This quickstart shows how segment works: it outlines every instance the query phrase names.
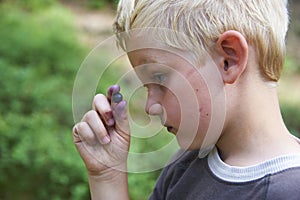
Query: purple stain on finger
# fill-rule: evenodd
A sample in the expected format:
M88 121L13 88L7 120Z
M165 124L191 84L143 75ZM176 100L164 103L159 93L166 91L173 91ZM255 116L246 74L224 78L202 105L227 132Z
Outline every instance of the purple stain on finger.
M107 111L109 112L105 112L106 118L109 119L113 117L112 112L113 111Z
M108 120L107 125L109 126L113 126L115 124L115 120L112 118Z
M115 103L118 103L122 101L123 99L123 97L121 93L117 92L118 93L113 93L112 97L112 101Z
M105 113L107 121L107 126L113 126L115 121L114 122L112 111L109 111Z
M120 90L120 86L118 85L113 85L109 87L108 92L108 96L110 96L114 94L114 93L118 93Z
M123 100L119 102L116 106L114 110L114 114L117 115L123 115L121 114L126 113L125 110L126 112L126 108L127 102L125 100Z

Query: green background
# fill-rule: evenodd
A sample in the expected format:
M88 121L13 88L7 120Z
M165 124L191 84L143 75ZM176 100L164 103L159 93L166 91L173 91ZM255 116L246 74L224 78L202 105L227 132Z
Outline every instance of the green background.
M86 172L84 165L73 144L71 132L74 123L72 116L72 91L76 73L91 47L79 38L80 30L74 24L74 15L64 4L78 4L85 9L92 12L101 12L105 9L115 9L117 3L112 0L61 1L52 0L0 1L0 137L0 200L27 200L35 199L68 200L90 199ZM288 127L293 134L298 135L300 131L300 95L294 91L299 90L300 82L300 69L297 54L289 53L279 91L283 115ZM149 173L135 174L129 174L129 183L131 199L146 199L155 183L159 171ZM104 87L99 88L97 92L104 92L105 87L114 83L112 77L117 77L123 73L121 64L115 63L119 69L101 83ZM160 146L161 140L156 140L149 143L135 144L135 151L146 151L154 145ZM298 43L300 35L300 27L297 23L290 28ZM300 16L294 16L296 22ZM165 139L170 139L168 135Z

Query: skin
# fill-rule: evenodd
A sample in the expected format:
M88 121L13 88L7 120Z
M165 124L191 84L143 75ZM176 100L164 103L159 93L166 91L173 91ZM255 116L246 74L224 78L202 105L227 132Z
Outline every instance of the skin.
M291 136L283 122L280 112L276 88L261 76L254 49L238 31L227 31L218 38L212 51L211 56L220 73L226 96L226 117L222 132L216 143L222 159L225 163L235 166L247 166L256 164L280 155L300 153L299 144ZM208 128L210 116L211 101L208 89L202 77L194 67L183 59L167 52L153 49L142 49L127 54L138 76L148 89L148 96L145 111L151 115L157 115L162 118L162 122L176 137L180 146L186 149L200 149ZM129 146L130 133L124 100L117 104L110 101L113 92L119 92L119 88L110 88L107 95L97 95L94 100L94 109L86 114L80 123L76 124L73 130L74 142L88 170L92 199L128 199L126 165L127 153ZM169 75L165 78L156 76L155 80L150 79L158 72ZM193 124L197 124L196 129L189 129ZM100 156L96 159L90 152ZM138 67L151 64L151 67ZM190 119L198 119L197 123ZM170 68L172 73L167 73ZM108 121L113 118L113 123ZM178 79L182 80L178 85Z
M107 95L99 94L95 96L93 103L93 109L85 114L81 122L75 125L73 129L73 137L75 145L87 168L91 195L92 199L129 199L126 167L127 158L130 140L130 132L126 110L126 103L124 100L118 103L111 102L112 94L120 91L119 86L113 86L108 89Z
M223 78L227 101L227 115L222 135L216 144L220 152L220 156L225 163L235 166L247 166L257 164L280 155L300 153L300 148L299 144L291 135L285 125L281 116L276 85L275 83L267 81L261 76L254 48L248 45L246 40L239 32L233 31L228 31L221 35L217 43L216 53L214 56L216 63L219 63L221 73ZM223 67L224 60L228 60L229 66L227 72Z
M154 49L143 49L128 53L128 56L137 75L144 84L148 91L148 96L145 111L150 115L156 115L160 117L163 124L169 131L175 135L180 146L185 149L199 149L202 143L203 138L207 130L210 116L210 96L206 85L197 69L182 57L164 50ZM195 123L195 120L190 119L198 119L201 123ZM163 78L154 76L159 73Z

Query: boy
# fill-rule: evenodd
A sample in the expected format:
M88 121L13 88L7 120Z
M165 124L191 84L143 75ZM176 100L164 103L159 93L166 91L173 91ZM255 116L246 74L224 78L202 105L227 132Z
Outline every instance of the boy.
M168 1L158 0L120 0L115 28L120 45L125 49L132 65L138 76L148 89L146 109L147 114L160 116L163 124L171 133L175 134L179 144L185 151L172 163L164 169L149 199L237 199L241 200L248 199L293 199L300 199L300 142L290 134L284 124L280 112L276 89L276 83L279 79L284 59L285 49L285 38L288 25L287 0L254 0L250 1L224 0L172 0ZM91 194L93 199L129 199L127 187L126 161L129 147L130 133L126 111L126 102L114 99L121 89L117 86L112 86L108 91L106 96L99 94L94 98L93 107L73 129L74 142L88 170ZM137 28L147 30L140 37L133 32L128 39L121 36L123 31L128 33ZM170 34L166 31L148 32L148 27L171 30ZM216 91L224 92L225 97L221 99ZM184 37L180 37L171 31L183 33ZM226 112L216 108L220 103ZM215 124L222 129L215 128L210 124ZM215 110L220 111L220 115L216 115ZM102 155L96 158L92 155Z

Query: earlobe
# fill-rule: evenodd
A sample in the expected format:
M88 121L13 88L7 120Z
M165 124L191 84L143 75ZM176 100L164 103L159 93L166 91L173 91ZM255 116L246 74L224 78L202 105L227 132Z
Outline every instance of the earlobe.
M224 83L228 84L232 84L235 83L244 71L247 65L248 59L248 45L246 40L242 34L236 31L226 31L219 37L216 44L217 46L218 53L220 57L221 60L220 65L220 69L223 79Z

